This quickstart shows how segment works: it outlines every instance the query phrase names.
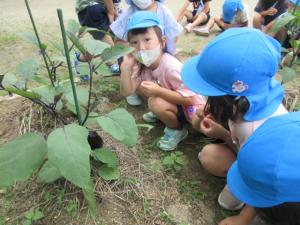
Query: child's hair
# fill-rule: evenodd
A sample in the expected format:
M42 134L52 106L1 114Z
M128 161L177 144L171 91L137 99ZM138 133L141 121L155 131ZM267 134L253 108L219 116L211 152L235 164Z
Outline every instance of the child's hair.
M228 120L231 119L229 120L235 121L241 119L248 110L249 108L249 104L248 100L244 97L239 97L230 95L226 95L224 96L212 96L208 97L208 99L204 109L204 111L211 114L217 121L218 122L226 128L228 128Z
M153 28L158 38L161 43L162 44L163 44L163 40L162 38L163 36L161 28L160 28L156 26L152 27L140 28L133 29L129 31L128 30L127 38L128 36L128 41L130 41L131 37L136 35L143 34L147 32L149 28Z
M261 218L272 224L277 225L300 225L300 202L294 202L292 203L284 203L273 207L265 208L256 208L256 211Z

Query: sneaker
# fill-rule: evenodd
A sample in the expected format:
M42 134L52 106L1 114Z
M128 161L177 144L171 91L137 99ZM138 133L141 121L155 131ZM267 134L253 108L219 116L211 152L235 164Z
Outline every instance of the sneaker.
M184 126L182 130L171 129L167 127L164 129L164 133L165 133L163 137L161 137L157 144L160 149L164 151L171 151L177 148L177 146L181 141L187 137L188 133L187 129Z
M192 28L192 23L188 23L184 28L185 29L187 33L191 32L193 27Z
M142 117L145 122L152 123L157 122L158 120L157 116L152 112L148 112L144 114L143 115Z
M127 97L126 98L127 103L132 106L138 106L142 104L142 100L141 99L138 95L134 93L134 94L131 95Z
M225 186L222 191L219 195L218 198L218 202L221 207L227 210L235 211L240 209L243 208L244 204L244 203L240 201L231 194L229 190L228 185L225 185Z
M120 69L118 64L116 63L111 65L110 64L110 69L112 73L112 75L118 76L119 74L120 76Z
M209 30L207 26L203 27L197 27L193 29L193 32L198 35L203 36L209 36Z

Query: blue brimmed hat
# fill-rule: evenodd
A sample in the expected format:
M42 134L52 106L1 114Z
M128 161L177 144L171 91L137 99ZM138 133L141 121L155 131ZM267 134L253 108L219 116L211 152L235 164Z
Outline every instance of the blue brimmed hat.
M182 71L182 78L185 85L195 92L207 96L221 96L226 95L241 96L245 96L249 103L249 109L244 116L245 121L254 121L269 117L270 115L274 113L282 101L284 93L283 89L279 82L274 79L277 70L281 55L281 47L279 42L256 29L248 28L231 28L221 34L211 41L205 48L202 53L192 58L184 64Z
M259 127L249 138L239 151L237 159L231 167L227 175L227 181L231 193L241 201L253 207L264 208L278 205L289 202L300 202L300 144L299 140L300 134L300 112L296 112L270 118Z
M129 5L133 5L134 3L133 4L132 0L125 0L125 2ZM157 0L155 1L163 2L166 0Z
M124 39L128 40L127 39L127 35L128 31L135 29L142 28L154 27L156 26L160 28L163 35L163 28L161 24L160 20L156 13L149 11L136 11L131 17L127 25L127 27Z
M289 0L290 2L298 7L300 7L300 0Z
M237 11L243 11L244 9L244 8L243 4L241 0L225 0L223 6L223 18L224 22L230 23L233 19Z

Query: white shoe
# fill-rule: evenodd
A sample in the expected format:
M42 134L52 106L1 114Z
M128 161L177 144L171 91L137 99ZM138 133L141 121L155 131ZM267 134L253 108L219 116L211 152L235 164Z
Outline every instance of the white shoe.
M164 130L164 136L161 137L157 144L160 149L164 151L171 151L177 148L178 144L184 139L188 136L188 131L184 126L181 130L173 129L166 127Z
M129 105L134 106L138 106L142 104L142 100L141 99L138 95L134 93L134 94L131 95L126 97L126 100Z
M243 208L244 204L244 203L240 201L232 195L228 187L226 184L222 191L219 195L218 198L218 202L221 207L227 210L235 211L240 209Z
M203 36L209 36L209 32L210 34L208 27L206 26L204 27L197 27L193 29L193 32L198 35Z
M183 28L185 29L187 33L191 32L193 27L192 24L193 23L189 23Z
M157 116L152 112L148 112L144 114L143 115L142 117L145 122L152 123L157 122L158 120Z

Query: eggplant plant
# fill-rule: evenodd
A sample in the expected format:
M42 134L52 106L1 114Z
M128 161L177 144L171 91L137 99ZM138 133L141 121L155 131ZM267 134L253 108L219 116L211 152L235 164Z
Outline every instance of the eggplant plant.
M129 47L118 45L112 47L103 42L91 39L83 39L79 37L92 30L86 27L80 27L75 20L69 21L66 30L64 25L62 11L58 8L57 13L59 19L63 43L53 41L49 43L56 49L56 53L49 54L47 45L40 38L27 0L24 1L35 33L19 33L21 37L37 47L41 56L41 62L35 59L27 59L17 65L15 74L10 72L0 76L0 89L23 97L42 107L48 113L59 123L58 128L52 130L47 138L37 133L27 133L4 145L0 149L0 187L8 187L19 181L27 181L33 174L37 174L37 182L52 183L62 177L81 189L87 202L92 216L96 216L96 199L94 195L94 185L91 178L91 166L90 159L93 158L99 162L98 174L106 180L113 180L119 178L118 161L116 154L109 149L102 149L102 140L97 133L87 126L92 123L117 140L129 146L133 146L137 142L138 134L137 126L132 115L122 108L118 108L108 113L100 113L94 110L99 103L93 96L93 80L96 76L100 80L109 70L106 63L130 53L133 49ZM74 67L74 51L79 51L84 55L89 56L87 62L80 64L78 71L89 75L89 83L88 87L77 85L74 81L75 72ZM77 119L73 123L68 123L65 117L65 109L73 112ZM64 67L68 68L68 79L63 75Z
M286 54L282 61L282 67L279 72L282 77L282 83L286 83L292 80L296 77L296 71L291 67L296 63L300 62L298 58L300 51L300 41L299 37L300 33L300 9L295 6L299 4L300 0L297 0L293 8L286 13L281 16L276 20L271 29L271 32L276 33L284 29L287 36L288 34L290 38L289 43L292 47L289 49L283 49L283 52Z

